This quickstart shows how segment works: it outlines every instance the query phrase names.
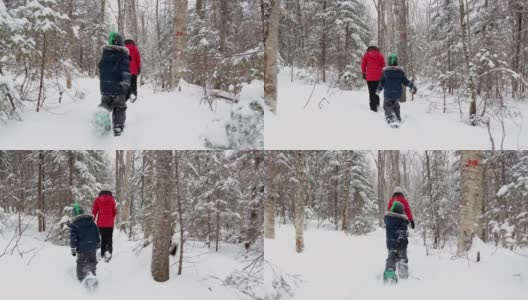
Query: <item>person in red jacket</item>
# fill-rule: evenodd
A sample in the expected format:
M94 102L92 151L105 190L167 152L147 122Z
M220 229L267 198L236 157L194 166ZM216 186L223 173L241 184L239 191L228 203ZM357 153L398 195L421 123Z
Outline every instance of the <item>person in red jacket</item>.
M129 91L128 91L126 99L131 99L132 103L136 100L137 96L137 78L140 73L141 69L141 59L140 54L136 46L134 41L131 39L127 39L124 43L127 49L129 50L130 62L131 83Z
M371 41L367 50L363 57L362 61L361 66L363 77L367 82L369 92L370 102L370 109L375 112L377 112L380 102L379 96L376 93L377 88L380 80L381 80L383 68L385 67L385 59L383 55L379 50L375 41Z
M109 185L103 185L98 197L95 199L92 212L101 236L101 256L104 257L106 262L110 260L112 256L113 247L112 242L114 223L115 218L117 214L116 202L112 195L111 188Z
M403 194L403 191L401 187L396 187L394 191L393 195L388 204L387 209L389 212L394 202L397 201L403 204L405 213L410 223L412 229L416 228L415 227L415 224L413 218L410 206L408 202L405 198Z

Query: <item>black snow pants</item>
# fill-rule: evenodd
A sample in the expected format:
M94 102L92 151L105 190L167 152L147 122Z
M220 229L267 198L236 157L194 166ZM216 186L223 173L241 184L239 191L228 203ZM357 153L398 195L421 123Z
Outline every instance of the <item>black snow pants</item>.
M92 273L95 277L96 273L96 268L97 262L96 253L95 251L91 253L77 253L77 265L76 269L78 280L81 281L90 273Z
M114 128L124 128L126 117L126 110L127 108L125 95L113 96L104 96L103 94L100 107L101 106L112 112L112 122Z
M408 263L407 250L408 249L404 248L403 249L391 250L389 250L388 257L386 261L386 270L391 270L396 271L396 264L398 268L398 275L402 278L407 278L408 276Z
M370 110L377 112L378 106L380 105L380 101L379 97L376 93L377 88L379 83L379 81L367 81L368 88L369 92L369 101Z
M399 99L393 99L385 98L383 107L385 112L385 116L388 122L390 123L396 121L394 118L395 118L399 121L401 121L400 108Z
M107 250L111 255L113 250L112 241L113 231L113 227L107 228L98 227L101 235L101 255L103 258Z
M131 75L131 84L129 89L127 93L126 100L130 99L131 94L134 94L136 97L137 99L137 79L138 75Z

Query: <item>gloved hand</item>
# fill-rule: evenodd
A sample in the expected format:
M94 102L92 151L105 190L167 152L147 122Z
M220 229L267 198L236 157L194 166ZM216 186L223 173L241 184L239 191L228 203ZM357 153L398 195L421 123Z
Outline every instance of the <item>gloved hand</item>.
M411 220L410 223L412 229L415 229L415 225L414 220Z
M127 93L129 89L130 85L129 83L125 82L120 82L121 85L124 92Z
M410 90L410 91L412 94L416 94L417 90L416 86L413 86Z
M75 257L77 253L77 252L76 248L71 248L71 252L72 256L74 256Z
M366 74L364 73L362 73L362 77L365 81L366 79Z

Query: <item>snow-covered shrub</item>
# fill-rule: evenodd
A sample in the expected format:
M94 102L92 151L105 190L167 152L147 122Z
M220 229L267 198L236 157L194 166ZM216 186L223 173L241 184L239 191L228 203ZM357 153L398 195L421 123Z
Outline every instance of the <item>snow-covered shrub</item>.
M263 137L264 131L264 105L262 96L263 86L262 81L253 81L252 83L243 87L238 102L234 104L231 113L231 119L225 126L228 142L229 142L228 149L262 149L264 145L264 141Z

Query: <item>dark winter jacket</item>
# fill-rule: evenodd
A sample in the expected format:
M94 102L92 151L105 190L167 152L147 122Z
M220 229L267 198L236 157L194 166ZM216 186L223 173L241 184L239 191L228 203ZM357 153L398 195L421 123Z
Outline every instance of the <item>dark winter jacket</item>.
M125 47L129 50L130 62L130 73L133 75L137 75L140 73L141 65L141 57L139 52L133 40L126 40L125 43Z
M102 96L115 96L126 95L130 85L131 76L130 71L130 64L129 51L125 46L107 45L102 48L103 50L102 56L99 65L100 88Z
M403 204L405 213L407 217L410 222L413 222L413 217L410 206L406 198L401 193L397 193L393 195L393 196L390 200L387 207L387 210L390 210L395 200Z
M377 92L384 90L384 97L387 99L400 99L402 95L402 85L412 88L415 85L410 81L408 80L402 67L398 66L390 66L384 68L379 85L378 84Z
M94 202L93 207L92 213L97 220L97 226L103 228L114 228L114 222L117 212L115 199L113 197L111 193L106 193L102 192L99 197L96 198Z
M385 66L385 58L381 53L378 48L370 46L367 50L363 57L361 65L362 73L365 74L365 79L368 81L379 81L382 75L382 71Z
M386 225L386 240L387 248L390 250L406 249L408 243L407 236L407 229L409 222L407 218L404 214L400 214L388 211L385 215L384 221Z
M77 252L87 254L96 252L97 247L100 242L100 234L92 216L87 214L80 214L72 219L70 226L70 244L72 249L76 249Z

